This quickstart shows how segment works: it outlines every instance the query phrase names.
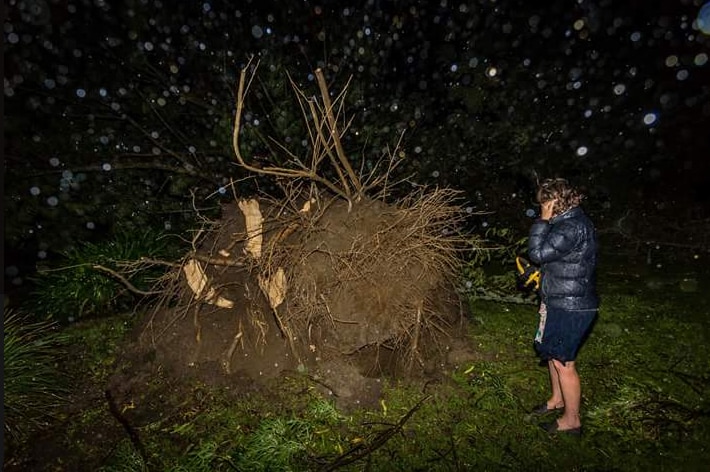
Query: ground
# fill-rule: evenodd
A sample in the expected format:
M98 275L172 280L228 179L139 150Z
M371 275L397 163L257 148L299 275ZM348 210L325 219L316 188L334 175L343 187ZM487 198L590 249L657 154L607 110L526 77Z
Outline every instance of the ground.
M386 376L366 376L352 363L341 357L335 357L319 364L317 370L300 372L291 365L279 365L288 354L288 346L281 340L244 363L228 375L219 361L225 345L218 342L228 322L214 316L203 330L203 348L199 350L199 360L195 361L195 345L194 330L176 328L160 350L146 350L139 340L144 323L136 323L132 330L116 341L116 354L105 359L103 371L97 377L77 372L72 374L82 382L72 387L72 394L58 421L49 429L36 436L16 458L5 464L5 471L46 470L96 470L116 452L115 448L129 439L137 451L144 451L143 436L154 426L183 421L205 409L214 408L214 391L221 392L221 401L249 402L258 397L258 403L292 405L316 395L333 403L343 413L364 409L379 410L383 395L383 385L390 379ZM428 384L441 382L446 371L451 371L479 356L464 339L452 339L447 354L447 364L409 378L406 382L423 387ZM77 357L87 356L87 345L77 345L72 350ZM181 447L190 448L188 442Z
M534 426L523 421L528 408L545 397L547 386L544 370L537 366L530 345L535 319L534 306L474 302L464 339L452 341L443 364L393 388L388 377L367 376L347 363L327 362L320 371L283 369L254 377L241 370L226 375L219 361L223 349L214 348L211 360L191 366L181 362L194 358L195 329L177 330L168 346L180 361L165 362L170 351L146 350L139 341L150 313L139 319L130 314L111 319L87 321L74 329L74 343L66 362L74 380L70 402L54 422L5 463L5 470L96 470L114 463L126 446L167 470L177 470L174 463L186 464L202 442L217 438L233 451L246 446L262 424L273 418L306 418L306 407L317 397L338 402L341 411L366 411L351 432L346 423L327 427L327 438L347 450L356 438L365 438L369 427L396 423L419 400L434 395L381 455L373 455L373 470L384 470L388 460L398 464L435 464L443 470L461 470L471 466L483 470L515 469L532 461L549 466L557 464L568 470L703 470L699 465L707 462L708 407L703 392L707 391L708 275L702 256L673 266L659 256L649 265L642 253L637 264L615 263L619 256L606 254L600 265L600 283L605 305L593 333L580 358L579 367L583 379L585 438L579 444L549 439ZM203 342L231 325L214 315L203 332ZM289 350L265 351L260 365L266 366Z

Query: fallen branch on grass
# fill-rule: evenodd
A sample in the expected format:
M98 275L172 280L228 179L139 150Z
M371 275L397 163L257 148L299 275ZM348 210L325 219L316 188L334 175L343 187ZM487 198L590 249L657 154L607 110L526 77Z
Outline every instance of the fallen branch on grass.
M145 448L140 440L137 431L133 428L125 417L121 414L111 393L110 390L105 390L105 397L111 414L121 425L128 435L131 442L134 447L136 452L139 456L141 464L145 464L145 459L147 456Z
M362 459L386 444L389 439L401 431L404 425L426 400L432 397L428 395L423 398L402 417L399 422L384 430L376 434L372 441L368 443L360 443L338 457L332 462L321 469L323 472L332 471Z

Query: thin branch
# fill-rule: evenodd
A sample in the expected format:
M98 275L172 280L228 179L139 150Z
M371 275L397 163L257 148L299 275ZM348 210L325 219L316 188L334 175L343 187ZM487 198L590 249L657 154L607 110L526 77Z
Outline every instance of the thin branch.
M110 163L111 167L111 171L140 169L151 170L157 170L164 171L176 174L184 174L214 183L215 180L203 174L187 168L178 167L153 161L149 162L125 163ZM84 172L107 172L101 165L85 166L85 167L72 168L73 173ZM57 174L65 171L61 169L51 170L42 172L27 174L24 176L19 176L21 179L23 177L32 178L45 175Z
M340 455L337 459L320 470L325 472L329 472L362 459L373 453L373 452L386 444L389 439L402 430L403 426L416 411L421 407L423 403L432 396L428 395L423 398L413 407L394 425L377 434L373 440L368 444L359 444L348 451Z
M134 293L145 296L154 295L158 295L163 293L163 291L144 291L139 289L132 284L124 277L117 272L111 269L101 265L94 264L90 266L93 267L92 268L109 274L120 281L128 290Z
M339 158L358 194L362 195L362 186L349 161L342 146L338 132L338 128L336 120L333 114L333 105L332 105L322 69L318 68L315 72L323 101L325 105L325 115L328 120L330 129L334 140L337 154Z
M182 264L166 261L141 257L139 262L143 262L148 264L163 265L171 267L182 267Z
M207 263L213 265L235 267L244 267L248 265L241 261L230 260L226 259L220 259L193 253L190 257L196 260Z
M253 80L256 73L256 65L252 70L248 85L246 79L247 70L251 63L251 59L248 65L241 71L237 94L234 126L233 131L232 143L234 152L239 165L249 171L257 174L291 178L303 178L312 180L323 185L335 193L347 199L348 195L342 190L326 179L320 176L313 170L309 172L302 170L297 170L280 167L266 167L260 168L247 164L241 153L239 142L239 137L241 126L241 121L244 105L244 100L250 84Z
M140 439L138 434L125 417L120 412L110 391L111 390L105 390L104 394L111 414L121 425L128 436L140 459L141 467L142 470L146 470L145 463L147 455L145 448Z

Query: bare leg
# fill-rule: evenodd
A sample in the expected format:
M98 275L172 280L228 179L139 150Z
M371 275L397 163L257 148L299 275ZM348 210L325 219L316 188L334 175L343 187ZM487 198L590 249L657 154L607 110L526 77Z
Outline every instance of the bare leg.
M547 408L551 410L564 407L565 405L560 383L560 378L553 360L548 360L548 366L550 379L551 391L551 396L547 402Z
M554 359L552 362L558 375L565 407L564 413L558 420L558 426L559 430L565 430L581 427L580 413L581 393L580 381L574 361L569 361L565 364Z

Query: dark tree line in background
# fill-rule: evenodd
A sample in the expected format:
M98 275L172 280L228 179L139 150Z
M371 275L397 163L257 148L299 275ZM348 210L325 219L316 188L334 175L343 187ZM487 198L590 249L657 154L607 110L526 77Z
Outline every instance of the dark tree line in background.
M347 109L355 117L345 142L355 165L369 168L405 134L399 150L407 158L398 172L415 184L447 185L466 191L472 213L484 210L495 212L472 225L526 224L534 209L530 197L535 175L563 174L588 188L593 204L610 222L630 210L654 214L682 206L687 215L698 217L709 173L707 123L710 115L707 53L710 40L698 27L699 1L663 2L666 8L639 1L623 2L423 1L309 2L215 1L193 2L74 0L10 0L4 26L5 70L6 247L8 258L43 259L82 240L97 239L116 230L149 227L177 232L193 224L194 207L215 216L221 198L233 199L231 181L239 193L278 192L272 183L249 178L234 163L231 146L235 88L239 71L253 55L261 64L244 117L244 154L256 164L284 159L270 137L287 144L295 155L308 155L304 132L288 76L302 88L316 90L313 70L323 68L333 90L341 90L349 81Z

